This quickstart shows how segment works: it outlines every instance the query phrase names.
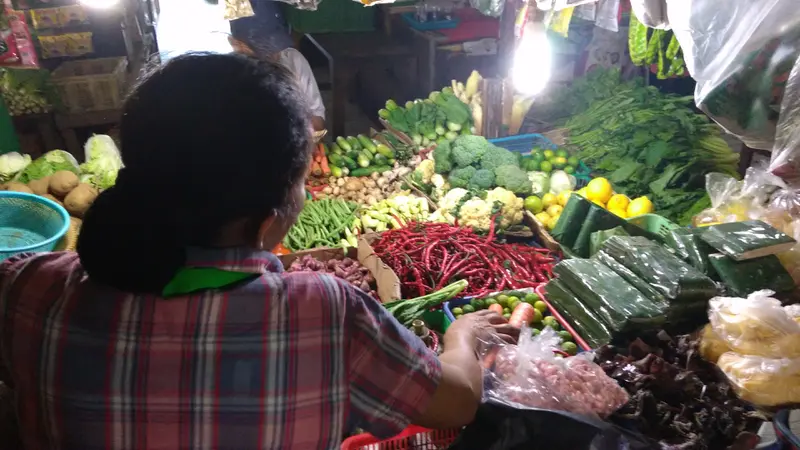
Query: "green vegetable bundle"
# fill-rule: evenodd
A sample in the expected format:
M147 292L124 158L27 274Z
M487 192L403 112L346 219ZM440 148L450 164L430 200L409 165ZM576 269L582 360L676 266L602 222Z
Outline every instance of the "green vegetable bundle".
M465 289L468 285L467 280L460 280L437 291L431 293L424 296L406 300L399 300L387 303L383 305L397 320L407 327L411 326L412 321L420 317L427 311L453 298Z
M407 102L404 108L398 106L394 100L387 100L386 108L379 111L379 116L388 121L393 128L409 135L417 145L427 146L432 143L455 139L460 134L469 134L472 123L472 116L469 107L455 96L451 88L447 87L440 92L435 91L430 94L428 99L411 101Z
M738 178L738 154L732 152L720 135L720 129L704 115L695 113L691 108L692 98L661 94L655 87L644 87L637 83L620 83L608 97L593 101L587 109L575 115L565 124L569 131L570 143L578 148L578 156L598 174L609 178L617 191L635 197L646 195L651 198L659 215L681 224L689 224L692 216L709 207L710 202L706 194L704 176L710 172L719 172Z
M306 203L295 224L289 231L283 242L285 246L293 251L297 251L319 247L357 247L356 236L361 221L356 217L357 204L336 199L324 199Z
M46 153L32 162L16 175L15 180L21 183L26 184L34 180L38 180L52 175L58 171L65 170L70 171L78 175L80 174L78 163L70 153L62 150L53 150Z
M680 45L672 31L657 29L650 29L639 21L634 14L631 14L629 33L629 50L632 62L639 66L648 66L657 63L657 78L662 79L683 75L685 71L685 63Z

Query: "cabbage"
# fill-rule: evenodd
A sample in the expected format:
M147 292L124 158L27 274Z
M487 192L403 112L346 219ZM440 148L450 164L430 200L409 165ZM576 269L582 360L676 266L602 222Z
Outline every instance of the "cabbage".
M0 155L0 182L5 182L24 169L30 164L32 159L29 155L25 155L15 152Z
M536 171L528 172L528 178L531 183L532 187L532 194L535 195L540 196L548 192L550 188L550 178L547 173Z
M576 183L576 179L562 170L553 171L550 177L550 192L557 195L564 191L570 191L574 190Z
M61 150L53 150L46 153L32 162L16 175L15 180L21 183L26 184L31 181L41 179L53 175L56 171L67 170L79 175L78 164L74 157L68 152Z
M119 171L123 166L121 155L114 142L108 135L94 135L85 143L85 154L87 162L81 165L80 167L83 174L80 180L90 183L100 190L106 189L114 185Z

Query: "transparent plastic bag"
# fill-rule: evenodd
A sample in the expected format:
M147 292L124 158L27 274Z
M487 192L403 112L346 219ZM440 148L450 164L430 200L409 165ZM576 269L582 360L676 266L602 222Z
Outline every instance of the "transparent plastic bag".
M781 107L769 168L770 172L785 179L792 179L800 185L800 130L796 124L800 118L800 55L796 55L795 61L786 84L785 92ZM800 205L800 187L795 186L793 197L795 206ZM794 13L795 19L799 15Z
M744 355L733 352L727 352L718 359L717 365L727 377L737 394L741 399L758 406L771 407L800 403L800 358L769 358Z
M697 83L695 97L697 105L717 122L752 148L771 150L775 141L775 131L787 78L800 52L800 16L796 15L797 5L796 0L769 0L762 2L747 0L728 0L722 9L718 0L667 0L669 23L680 44L688 70Z
M569 8L580 6L585 4L596 3L599 1L597 0L536 0L536 5L538 9L546 11L553 10L557 11Z
M745 355L772 358L800 358L800 326L781 305L780 301L771 297L775 292L765 290L752 293L745 299L733 297L716 297L709 301L709 320L716 335L728 344L732 351Z
M562 339L548 326L536 337L528 328L524 328L517 345L501 345L493 356L487 376L488 387L484 391L484 400L519 408L538 408L563 411L603 418L608 416L628 401L628 394L593 361L594 354L584 353L572 357L564 358L554 353Z
M486 16L493 17L499 17L503 13L505 2L502 0L468 0L471 7L477 10L482 14Z
M631 0L631 8L633 13L641 23L651 28L660 29L669 29L669 21L667 13L667 4L666 0Z
M716 363L722 354L730 351L730 347L728 346L727 342L720 338L718 334L714 332L713 328L711 324L707 324L702 330L700 334L701 337L699 347L700 354L707 362Z

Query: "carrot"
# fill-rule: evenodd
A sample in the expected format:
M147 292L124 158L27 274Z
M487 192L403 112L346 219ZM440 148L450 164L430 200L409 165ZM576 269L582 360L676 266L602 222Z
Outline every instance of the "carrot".
M524 325L530 325L533 319L535 314L533 306L528 303L523 302L518 305L513 311L509 319L509 324L516 327L521 327Z
M324 144L320 143L319 145L320 159L319 161L321 169L324 175L329 175L331 171L329 167Z
M500 315L504 314L503 313L503 309L501 305L494 303L496 304L491 304L488 308L488 310L495 312Z

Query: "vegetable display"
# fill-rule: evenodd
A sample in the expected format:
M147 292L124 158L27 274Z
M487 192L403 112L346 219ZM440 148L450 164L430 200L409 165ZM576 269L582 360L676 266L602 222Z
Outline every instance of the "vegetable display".
M77 175L80 174L79 165L73 156L68 152L61 150L53 150L46 153L29 164L20 172L15 176L14 181L26 184L32 181L41 179L53 175L56 171L66 170L72 172Z
M328 179L329 184L316 193L317 199L336 198L355 202L365 205L373 205L393 195L403 192L403 184L402 177L412 171L408 167L399 167L383 174L373 173L369 176L359 177L351 177L347 176L339 178L332 177Z
M72 217L82 218L99 194L97 190L92 185L80 182L79 177L71 170L60 170L49 176L31 181L26 184L18 181L11 181L1 186L0 190L30 193L44 197L64 207Z
M348 282L357 288L367 293L372 293L375 285L375 279L368 269L352 258L347 257L340 259L331 259L324 262L317 259L310 255L306 255L301 258L294 261L286 270L288 272L315 272L331 274Z
M385 231L372 245L376 255L397 274L401 282L401 290L404 295L422 295L439 289L455 280L465 280L470 283L464 292L465 296L484 296L492 292L538 286L550 278L552 259L549 250L523 245L498 243L494 241L494 226L490 227L489 237L479 236L472 229L436 223L415 223L401 229Z
M289 231L284 239L283 244L291 250L296 251L318 247L353 247L357 246L356 236L360 227L360 222L356 215L357 204L334 199L325 199L316 201L307 202L299 215L296 223Z
M731 387L713 365L701 359L698 344L688 336L671 337L663 331L647 343L637 338L625 349L605 345L597 351L596 360L608 375L619 383L630 395L630 400L610 418L624 426L635 426L638 431L660 442L663 448L702 449L753 448L758 441L756 433L763 418L735 396Z
M638 81L618 82L617 88L606 98L592 102L585 111L579 112L566 122L570 143L578 148L577 155L599 174L607 177L616 190L632 197L647 196L651 198L655 208L662 216L680 224L688 224L693 216L709 206L710 202L704 190L704 176L709 172L718 172L737 176L739 154L732 152L720 135L720 129L704 115L695 113L691 108L692 97L681 97L661 94L654 86L643 87Z
M441 199L438 209L428 217L428 221L453 224L457 221L459 225L473 228L487 232L493 225L500 230L504 230L521 223L523 218L523 200L510 191L500 188L495 188L487 192L483 192L479 195L462 188L453 188Z
M94 135L87 140L85 146L86 162L80 166L81 174L81 181L91 184L99 190L104 190L114 185L119 171L123 166L120 153L111 137L104 135Z
M386 108L379 111L379 116L390 124L395 130L408 134L416 145L426 147L433 143L454 139L460 134L469 134L472 125L471 118L471 112L468 106L454 95L452 87L444 87L441 92L435 91L431 93L427 99L406 102L405 108L398 106L394 100L387 100Z
M396 195L359 211L359 215L364 232L380 232L395 228L400 228L410 222L422 222L428 219L429 211L429 206L426 199L409 195Z
M0 92L11 116L17 116L46 113L51 111L53 107L48 99L57 97L55 89L49 82L49 74L46 70L5 68L0 75Z
M331 146L327 156L330 172L333 177L339 177L349 175L353 177L369 176L374 173L380 174L389 171L394 167L396 154L394 150L388 146L373 140L362 134L355 137L338 137Z
M677 39L672 31L659 29L650 29L636 18L635 14L631 14L628 38L629 50L632 62L638 66L657 64L657 78L662 79L683 75L686 69L682 51Z
M427 311L442 304L464 291L468 284L466 280L459 280L426 295L422 295L416 298L405 300L399 300L383 304L384 307L401 323L406 327L410 327L415 319L419 318Z

